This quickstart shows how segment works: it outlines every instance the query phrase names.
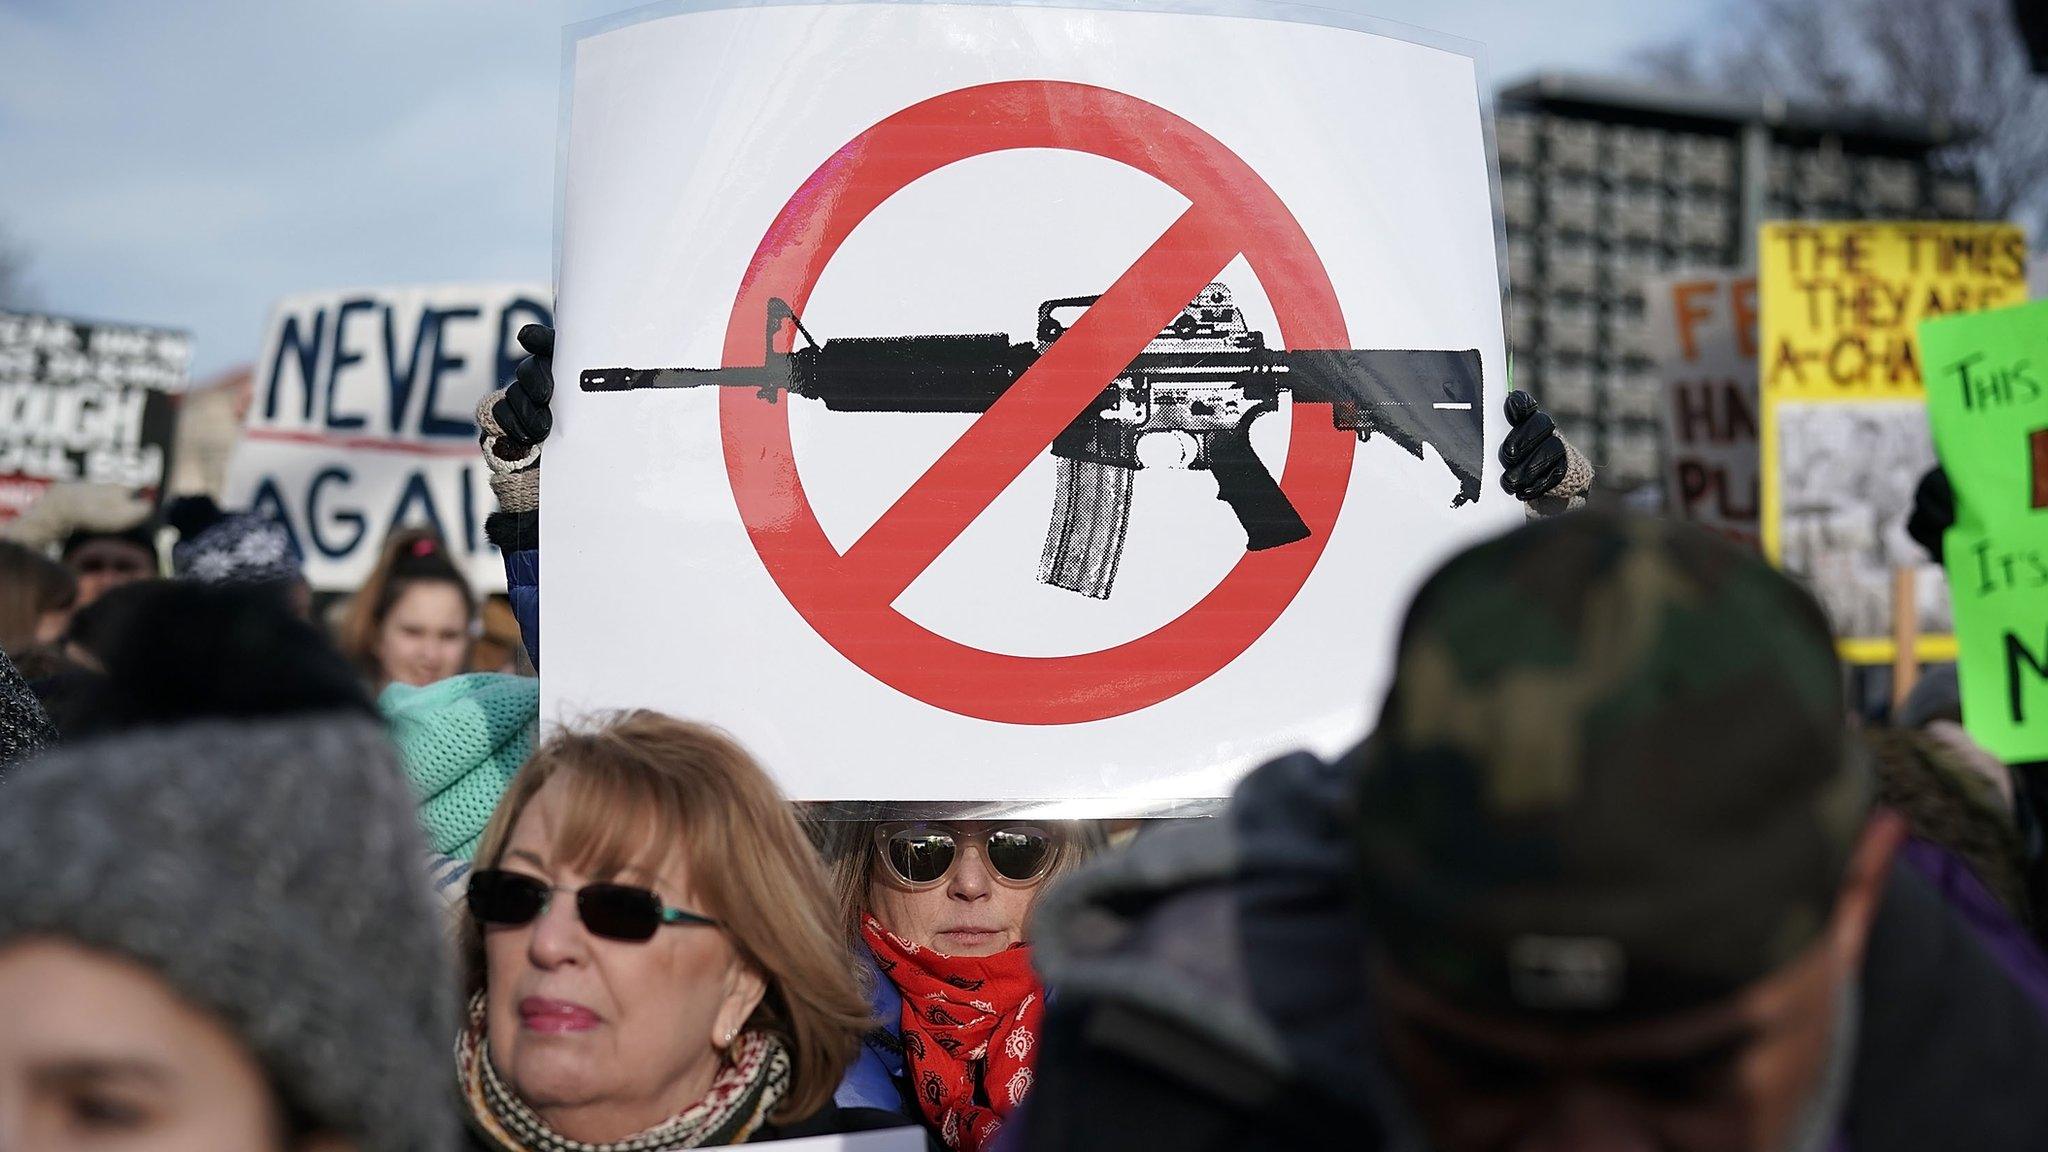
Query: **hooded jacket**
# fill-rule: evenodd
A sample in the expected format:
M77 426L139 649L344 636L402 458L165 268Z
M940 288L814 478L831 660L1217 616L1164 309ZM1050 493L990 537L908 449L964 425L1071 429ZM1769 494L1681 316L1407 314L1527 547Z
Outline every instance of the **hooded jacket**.
M1369 929L1351 898L1350 771L1298 753L1270 763L1247 778L1222 817L1142 838L1123 853L1082 872L1041 900L1033 933L1042 975L1061 993L1047 1020L1024 1146L1035 1149L1420 1149L1375 1052L1366 946ZM2048 1083L2048 963L1951 855L1915 842L1896 864L1865 957L1850 1086L1831 1147L1850 1152L1961 1148L1990 1152L2048 1147L2048 1097L2023 1085Z

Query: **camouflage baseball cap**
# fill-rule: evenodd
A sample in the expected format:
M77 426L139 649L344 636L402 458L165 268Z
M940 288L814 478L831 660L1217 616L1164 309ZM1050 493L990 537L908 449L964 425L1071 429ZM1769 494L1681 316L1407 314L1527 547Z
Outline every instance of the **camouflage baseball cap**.
M1809 596L1754 555L1685 524L1583 512L1524 527L1458 555L1427 582L1409 610L1378 732L1359 749L1357 846L1364 911L1389 961L1403 974L1464 1007L1592 1023L1637 1018L1709 1003L1777 969L1817 939L1830 915L1850 852L1870 808L1870 773L1846 728L1840 673L1824 617Z

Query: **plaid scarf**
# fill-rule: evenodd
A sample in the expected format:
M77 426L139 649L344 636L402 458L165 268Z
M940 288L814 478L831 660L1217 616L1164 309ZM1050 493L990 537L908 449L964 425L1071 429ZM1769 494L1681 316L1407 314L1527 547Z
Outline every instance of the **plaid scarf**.
M975 1152L989 1145L1006 1117L1024 1100L1032 1081L1031 1057L1043 1016L1043 992L1031 968L1029 947L1021 944L987 957L950 957L906 941L885 930L873 916L865 916L862 932L880 968L902 993L902 1038L906 1065L921 1112L951 1150Z
M479 991L471 1001L468 1024L459 1037L456 1050L459 1077L470 1127L499 1152L652 1152L742 1144L759 1131L788 1088L792 1068L787 1049L779 1038L761 1031L743 1031L705 1097L677 1115L641 1133L614 1142L597 1144L573 1141L553 1131L502 1080L489 1060L485 1024L485 996Z

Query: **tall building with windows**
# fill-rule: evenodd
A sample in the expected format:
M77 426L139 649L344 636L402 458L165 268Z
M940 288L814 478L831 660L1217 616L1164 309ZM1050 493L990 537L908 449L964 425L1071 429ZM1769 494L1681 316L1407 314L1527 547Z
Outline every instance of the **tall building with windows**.
M1539 397L1567 435L1602 467L1603 486L1629 492L1657 483L1659 394L1642 337L1644 276L1677 267L1752 267L1757 224L1772 219L1961 219L1979 214L1977 182L1940 164L1939 152L1968 138L1963 127L1877 113L1808 108L1777 101L1684 93L1644 84L1561 75L1543 75L1502 90L1497 101L1496 130L1509 251L1510 339L1515 384Z

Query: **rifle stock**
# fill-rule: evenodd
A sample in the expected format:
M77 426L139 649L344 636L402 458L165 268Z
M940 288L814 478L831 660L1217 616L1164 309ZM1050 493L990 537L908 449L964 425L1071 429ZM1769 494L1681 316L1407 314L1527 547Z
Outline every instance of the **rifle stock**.
M1331 402L1335 426L1356 432L1362 442L1381 432L1417 459L1423 459L1423 443L1432 444L1462 488L1453 506L1478 500L1484 459L1481 360L1477 350L1336 350L1291 350L1279 353L1287 367L1287 383L1297 402Z

